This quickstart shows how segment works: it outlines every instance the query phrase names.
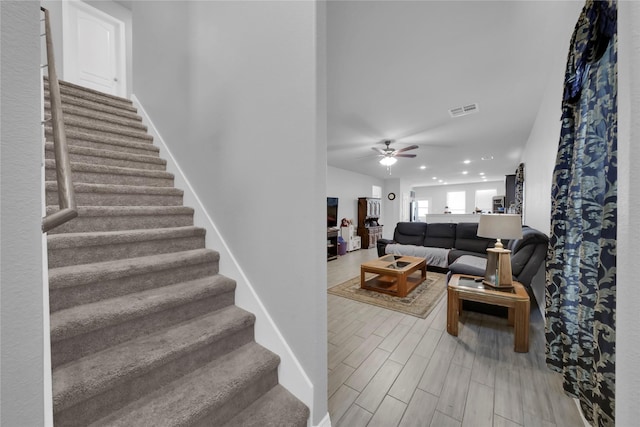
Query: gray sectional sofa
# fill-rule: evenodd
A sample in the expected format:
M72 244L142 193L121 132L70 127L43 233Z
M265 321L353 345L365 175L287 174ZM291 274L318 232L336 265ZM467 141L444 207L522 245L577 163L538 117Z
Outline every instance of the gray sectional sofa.
M494 246L495 240L476 236L478 223L443 223L401 222L395 227L393 240L381 239L377 242L378 256L388 254L422 256L426 258L429 270L447 271L451 274L466 274L483 276L486 265L487 248ZM531 285L533 278L546 258L548 243L548 238L544 233L527 226L522 227L523 238L504 241L504 248L511 250L512 271L514 279L522 283L532 296Z

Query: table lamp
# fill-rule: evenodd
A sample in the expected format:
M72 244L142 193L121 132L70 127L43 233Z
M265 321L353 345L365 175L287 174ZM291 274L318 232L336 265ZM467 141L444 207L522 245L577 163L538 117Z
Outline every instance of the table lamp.
M501 239L517 239L522 237L522 229L521 216L512 214L491 214L487 215L481 215L479 222L477 236L496 239L495 248L487 248L487 264L483 283L492 287L501 288L509 288L513 287L510 256L511 250L504 249Z

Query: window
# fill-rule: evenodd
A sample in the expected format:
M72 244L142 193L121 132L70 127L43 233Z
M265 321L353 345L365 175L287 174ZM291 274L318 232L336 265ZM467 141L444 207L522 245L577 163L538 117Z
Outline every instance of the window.
M493 197L497 195L497 189L487 189L485 190L476 190L475 195L475 208L483 211L484 212L492 212L493 208Z
M417 209L417 220L423 222L426 220L426 216L429 212L429 200L418 200L417 203L418 208Z
M447 198L446 196L447 204L447 210L454 214L464 214L466 211L465 207L465 203L466 191L457 191L455 192L447 192Z

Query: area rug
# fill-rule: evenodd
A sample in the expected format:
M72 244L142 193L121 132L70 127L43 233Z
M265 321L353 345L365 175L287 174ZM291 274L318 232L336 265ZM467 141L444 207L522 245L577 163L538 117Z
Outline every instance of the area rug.
M446 275L439 273L429 271L427 274L427 279L414 289L410 294L403 298L360 288L360 276L355 277L345 282L328 289L328 293L346 298L400 312L421 318L426 318L431 311L437 304L446 291Z

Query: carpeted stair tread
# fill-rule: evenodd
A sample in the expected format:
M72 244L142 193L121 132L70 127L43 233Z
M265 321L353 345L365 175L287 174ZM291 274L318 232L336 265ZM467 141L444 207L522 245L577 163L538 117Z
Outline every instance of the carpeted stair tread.
M115 135L116 137L121 136L127 137L135 140L153 142L153 137L146 132L146 129L135 127L122 126L114 124L105 123L95 119L89 120L72 116L64 116L65 129L77 129L81 131L86 132L102 134L106 136Z
M183 227L143 229L99 232L89 232L54 234L47 237L49 269L71 265L79 265L121 259L184 251L202 248L205 246L205 229L191 226Z
M136 120L139 117L136 109L133 105L125 107L110 105L88 99L78 98L78 97L61 93L61 101L63 105L70 106L75 106L79 108L83 108L98 112L106 113ZM45 102L50 102L48 90L45 93Z
M61 94L68 95L101 103L116 106L120 108L130 108L135 109L129 99L101 92L88 88L64 81L59 80L59 85ZM49 84L48 79L45 79L44 86L45 96L49 91Z
M100 149L108 151L120 151L135 154L139 154L157 157L159 156L159 148L155 146L147 141L138 141L120 137L107 136L78 131L73 129L66 129L67 142L70 150L73 147L83 147L96 149ZM47 142L53 143L53 134L50 126L45 125L45 134Z
M167 310L200 298L206 298L224 293L234 291L236 282L220 274L216 275L141 292L57 311L51 315L51 342L54 343L58 341L121 323L156 312Z
M140 155L108 150L69 145L68 149L70 161L74 161L86 163L91 160L93 164L103 164L112 166L127 167L135 166L135 168L146 169L166 170L166 160L162 159L156 155ZM54 159L54 147L52 142L45 142L45 158L50 159Z
M113 414L93 424L92 427L103 426L119 426L123 427L151 425L175 426L204 425L217 426L226 420L217 420L216 413L223 407L233 406L241 400L247 389L255 387L256 378L262 378L276 370L280 360L277 356L256 343L249 343L214 362L200 368ZM203 421L209 416L210 422Z
M309 414L309 409L284 388L280 385L276 385L259 399L223 426L226 427L306 427Z
M193 208L182 206L78 206L78 217L48 232L48 235L52 235L73 232L107 231L159 228L167 228L193 225L193 218L194 212ZM47 214L55 213L60 209L56 206L47 206Z
M183 191L174 187L161 187L101 184L74 183L75 199L78 206L103 206L108 205L112 206L137 205L182 205ZM46 203L52 205L58 203L57 189L57 182L53 181L45 181L46 199Z
M119 386L125 386L130 379L142 376L201 347L209 345L253 324L255 316L243 310L232 306L169 328L151 335L136 339L88 356L55 369L53 373L53 392L54 412L59 412L93 396L99 395L109 389Z
M173 187L174 175L163 170L127 168L115 166L101 165L79 162L70 162L73 182L79 182L95 184L106 184L163 187ZM45 159L45 180L50 181L56 181L56 169L55 160L51 159Z
M206 262L218 263L219 259L219 253L209 249L197 249L195 250L133 258L82 265L78 265L55 268L49 270L49 281L50 289L65 288L79 286L98 279L102 281L120 279L127 276L139 275L144 273L165 271L180 266L200 264Z
M206 231L203 228L192 226L186 227L178 227L158 229L144 229L97 232L68 233L48 236L47 243L49 249L54 250L68 248L76 248L138 242L152 240L170 239L179 237L200 236L204 236Z
M147 130L146 126L142 123L142 119L139 115L134 115L127 117L110 113L82 107L77 105L62 103L62 110L65 118L69 117L73 117L77 120L95 120L109 124L132 127ZM44 102L45 116L46 120L50 115L51 106L50 102Z
M70 162L72 172L89 172L99 174L106 174L132 176L136 176L148 178L155 178L173 180L174 176L173 174L163 170L127 168L117 166L97 165L95 164L79 162ZM56 161L52 159L45 159L45 169L47 169L55 171L56 165ZM52 179L45 178L50 181L55 181L55 173Z

